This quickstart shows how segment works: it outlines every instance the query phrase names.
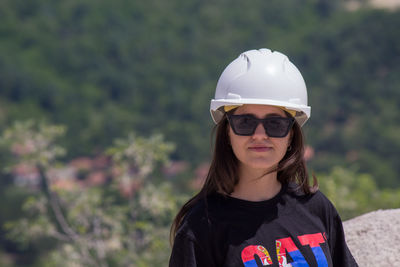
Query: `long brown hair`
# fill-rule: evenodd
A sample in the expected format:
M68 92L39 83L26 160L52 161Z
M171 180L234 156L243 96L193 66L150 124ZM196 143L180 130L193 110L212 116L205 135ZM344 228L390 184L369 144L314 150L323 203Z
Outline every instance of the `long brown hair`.
M212 193L217 192L228 195L232 193L239 180L238 173L238 161L231 147L228 134L229 126L226 113L219 123L215 126L213 131L216 135L214 146L213 156L207 177L203 186L199 193L186 202L176 216L171 227L170 238L172 243L178 229L189 210L202 199ZM309 184L308 174L304 157L304 138L301 128L297 122L295 122L292 129L292 134L291 143L285 155L278 165L273 171L277 171L277 178L283 184L293 183L297 184L297 189L306 194L310 194L316 191L318 187L316 179L313 175L313 184L311 187ZM285 112L289 116L291 115Z

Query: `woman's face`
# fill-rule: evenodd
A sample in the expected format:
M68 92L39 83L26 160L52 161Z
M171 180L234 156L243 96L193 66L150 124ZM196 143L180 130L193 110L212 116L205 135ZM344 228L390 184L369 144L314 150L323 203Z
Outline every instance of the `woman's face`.
M233 151L239 162L239 167L241 170L252 169L258 169L266 171L273 167L276 167L277 165L285 155L291 140L292 129L287 136L279 138L272 138L267 135L264 128L260 122L257 127L253 135L249 136L239 136L234 133L231 127L229 127L229 135L230 141ZM258 118L265 118L269 116L276 116L287 117L284 111L277 107L266 105L257 105L249 104L238 107L234 112L234 115L250 114Z

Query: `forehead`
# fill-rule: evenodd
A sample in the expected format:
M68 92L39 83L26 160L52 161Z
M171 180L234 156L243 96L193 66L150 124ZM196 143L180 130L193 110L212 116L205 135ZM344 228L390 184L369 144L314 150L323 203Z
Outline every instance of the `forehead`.
M286 116L285 112L280 108L275 106L265 105L247 104L237 108L234 112L234 114L238 115L243 114L252 114L258 117L265 117L265 116L274 114L275 115Z

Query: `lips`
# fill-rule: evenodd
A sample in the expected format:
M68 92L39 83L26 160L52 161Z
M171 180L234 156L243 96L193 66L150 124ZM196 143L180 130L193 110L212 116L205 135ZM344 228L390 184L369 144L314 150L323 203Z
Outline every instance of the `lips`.
M247 148L251 151L258 152L264 152L268 151L272 149L273 148L265 145L253 145Z

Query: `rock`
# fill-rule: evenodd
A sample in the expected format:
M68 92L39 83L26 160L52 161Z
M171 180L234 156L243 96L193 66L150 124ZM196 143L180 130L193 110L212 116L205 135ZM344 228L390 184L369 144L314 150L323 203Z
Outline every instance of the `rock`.
M390 210L377 210L349 220L343 223L348 246L357 262L360 267L379 266L397 266L399 262L400 252L400 209L394 209Z

